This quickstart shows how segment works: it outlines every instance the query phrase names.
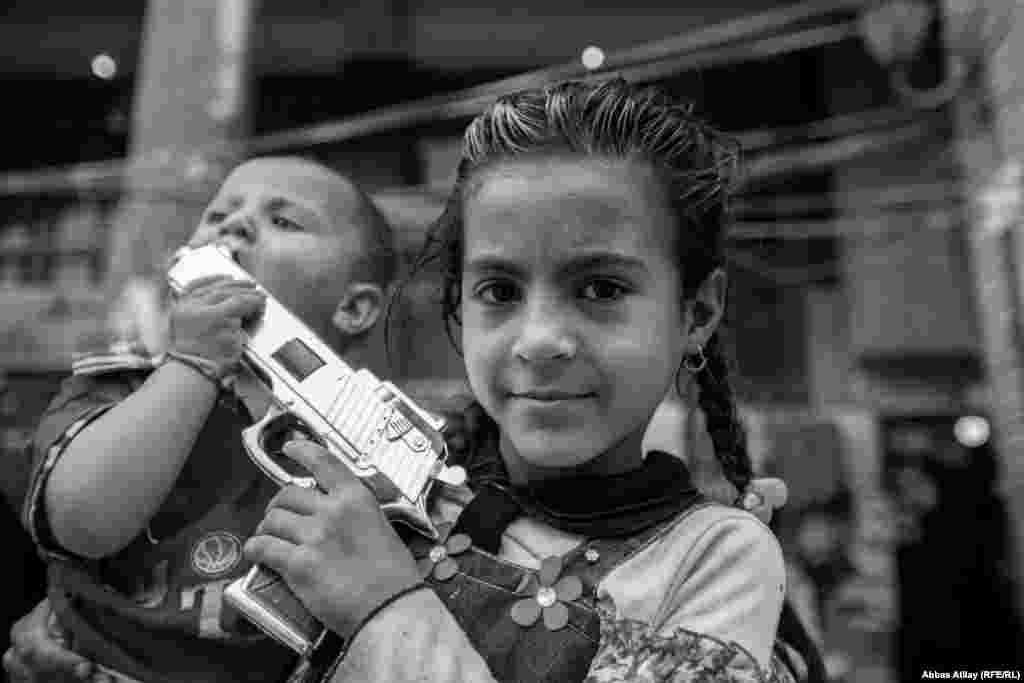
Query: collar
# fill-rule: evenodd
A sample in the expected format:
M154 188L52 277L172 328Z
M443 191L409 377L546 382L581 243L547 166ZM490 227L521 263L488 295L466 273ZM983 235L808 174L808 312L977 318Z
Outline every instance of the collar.
M661 451L651 452L640 467L625 473L608 476L587 476L544 481L524 486L513 486L500 454L498 426L477 404L469 409L476 412L466 417L469 445L463 463L476 496L461 514L457 527L472 537L478 546L496 548L500 536L515 517L525 514L563 531L590 537L610 537L634 534L673 517L704 498L696 490L684 461Z

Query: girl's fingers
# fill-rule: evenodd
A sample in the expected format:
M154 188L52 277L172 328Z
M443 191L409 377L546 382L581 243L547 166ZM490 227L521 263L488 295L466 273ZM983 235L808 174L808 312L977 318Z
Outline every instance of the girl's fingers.
M252 563L262 564L279 573L283 573L288 566L296 545L289 542L269 535L256 535L249 538L246 542L243 549L244 554Z
M342 486L357 482L355 474L339 460L331 455L322 445L306 440L294 440L284 444L282 450L286 456L294 460L307 469L314 477L321 488L328 492L338 491Z
M324 494L314 489L292 485L288 485L281 488L267 506L267 510L278 508L292 512L299 515L312 515L322 508Z
M270 536L287 541L293 544L298 545L303 543L305 534L303 532L310 518L280 507L274 507L269 509L266 515L257 528L255 535L263 535Z

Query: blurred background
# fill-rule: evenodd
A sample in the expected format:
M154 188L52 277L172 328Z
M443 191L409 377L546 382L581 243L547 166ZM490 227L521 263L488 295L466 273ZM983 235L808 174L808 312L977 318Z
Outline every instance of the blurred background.
M569 77L623 76L693 98L700 112L741 140L747 164L731 227L732 329L746 423L758 467L786 478L792 497L777 522L791 570L790 590L825 651L835 681L919 681L922 670L1022 668L1024 600L1024 208L1024 3L1017 0L724 0L682 3L521 0L512 4L445 0L112 0L84 5L63 0L7 0L0 25L0 131L0 453L7 492L25 475L21 449L76 353L115 333L158 334L160 268L170 248L182 243L227 168L253 154L290 153L312 156L345 171L370 190L398 230L403 255L410 260L451 186L462 128L483 104L504 93ZM448 345L429 278L404 293L394 377L418 396L446 396L462 389L461 363ZM2 524L20 582L4 591L2 631L41 597L43 576L8 502Z

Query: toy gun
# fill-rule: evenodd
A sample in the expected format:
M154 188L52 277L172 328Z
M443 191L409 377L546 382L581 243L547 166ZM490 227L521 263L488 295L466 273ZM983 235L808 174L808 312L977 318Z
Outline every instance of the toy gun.
M241 433L248 456L269 476L282 485L317 486L314 479L280 452L283 445L297 434L321 445L348 467L373 493L391 522L402 522L433 540L439 536L426 511L427 497L435 479L455 486L466 480L463 468L445 466L447 451L442 432L444 421L419 408L394 385L380 380L367 370L355 371L269 293L261 317L243 326L243 361L270 393L274 404L265 417ZM310 657L331 634L313 618L279 575L258 564L243 578L227 586L225 599L258 627L304 657ZM193 249L186 247L178 251L167 274L170 287L179 294L191 281L214 274L254 281L225 247L209 245Z

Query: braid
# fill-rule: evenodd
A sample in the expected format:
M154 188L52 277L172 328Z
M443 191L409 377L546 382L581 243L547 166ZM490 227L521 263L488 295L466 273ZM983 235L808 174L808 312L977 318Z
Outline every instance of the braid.
M728 379L728 368L722 348L718 332L710 337L704 350L707 363L704 369L695 375L700 388L698 401L705 415L708 432L726 478L741 492L745 489L753 476L752 465L746 446L744 432L738 416L732 389Z
M753 477L753 466L746 447L745 436L737 411L732 389L728 379L728 367L719 334L715 332L709 339L704 349L707 365L695 375L699 385L699 404L705 414L707 429L713 443L716 455L727 478L741 494ZM826 683L828 678L820 652L787 598L783 604L778 630L778 638L791 647L802 657L806 672L802 680L806 683ZM788 656L783 657L791 670L796 670Z

